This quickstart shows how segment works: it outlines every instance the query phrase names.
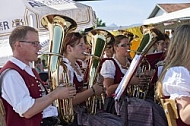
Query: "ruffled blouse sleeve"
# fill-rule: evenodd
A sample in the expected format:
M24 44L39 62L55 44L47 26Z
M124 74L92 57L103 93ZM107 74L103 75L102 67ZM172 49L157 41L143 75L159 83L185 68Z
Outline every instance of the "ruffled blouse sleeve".
M114 62L111 60L107 60L103 62L102 67L100 71L100 74L105 78L113 78L114 79L116 69L115 66Z
M178 97L178 98L182 96L189 96L190 98L190 74L189 70L184 67L180 66L176 67L173 67L168 69L162 82L163 84L163 92L165 96L170 96L171 99L174 99Z

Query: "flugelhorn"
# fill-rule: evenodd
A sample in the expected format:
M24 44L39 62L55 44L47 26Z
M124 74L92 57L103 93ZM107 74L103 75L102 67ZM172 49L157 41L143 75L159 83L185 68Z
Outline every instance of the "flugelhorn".
M99 75L99 70L100 64L105 48L107 44L110 44L110 42L114 42L114 36L109 32L105 30L99 29L95 29L90 31L89 31L86 36L87 41L91 47L91 54L83 53L90 56L91 56L89 63L88 75L88 79L89 78L87 83L89 84L88 87L90 88L96 83L98 75ZM102 108L104 103L104 98L102 93L101 96L95 96L95 95L91 97L87 100L87 107L89 111L91 114L95 114L98 107L101 109Z
M53 15L48 15L43 17L41 20L41 22L42 26L49 30L50 38L49 37L50 44L48 56L48 70L50 81L51 86L54 90L57 86L73 86L73 85L69 83L69 77L66 65L64 64L62 59L63 57L63 49L65 44L63 43L65 42L64 39L67 33L68 33L75 30L77 26L76 22L72 19L68 17L60 15L55 15L51 14ZM63 121L65 121L69 123L73 121L74 119L74 115L73 108L72 99L65 99L61 100L57 100L58 109L60 118ZM59 77L59 67L63 67L62 81ZM67 85L62 85L63 83Z
M128 70L124 76L122 80L118 86L115 92L115 100L118 101L119 101L123 93L127 87L132 77L135 73L137 69L137 68L141 62L143 58L147 53L151 47L155 44L155 42L159 40L160 36L163 35L158 29L152 28L150 30L149 28L145 34L144 32L144 35L138 48L136 52L135 56L132 61ZM118 112L118 110L116 107L116 111Z

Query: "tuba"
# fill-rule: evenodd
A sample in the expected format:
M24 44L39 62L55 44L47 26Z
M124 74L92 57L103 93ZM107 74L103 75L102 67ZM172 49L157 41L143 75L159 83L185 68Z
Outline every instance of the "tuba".
M105 30L99 29L95 29L90 31L89 31L86 36L86 39L89 45L91 45L91 54L88 54L84 52L84 54L91 56L91 58L89 62L88 77L88 87L91 88L98 80L100 76L99 72L101 59L102 59L104 50L105 50L106 45L111 44L109 43L114 42L114 36L109 32ZM99 95L101 96L95 96L95 95L91 97L87 100L87 107L89 111L91 114L95 114L98 107L101 109L104 103L104 94Z
M6 126L6 114L5 110L2 99L0 97L0 126Z
M132 97L136 97L141 99L145 99L147 95L149 88L150 84L152 81L153 76L149 77L151 76L146 75L146 71L151 71L151 69L152 69L150 64L146 57L147 56L144 56L141 63L139 65L136 72L137 75L136 76L140 78L142 77L145 78L145 81L141 82L137 85L130 85L128 89L129 93L130 96Z
M134 57L128 70L124 76L122 80L116 90L115 93L116 107L118 102L119 103L121 97L123 93L127 87L132 77L135 73L139 65L142 61L144 57L148 52L151 47L155 44L155 42L160 40L160 36L164 35L157 29L153 28L149 29L147 29L147 30L144 34L140 44L135 55L135 57ZM119 112L118 108L116 108L117 113Z
M49 42L50 41L49 53L46 54L50 55L48 57L48 72L50 80L50 85L52 89L54 89L58 86L73 86L73 85L69 83L69 77L66 65L63 63L62 62L63 54L64 42L64 38L67 33L72 31L76 29L77 25L75 21L72 19L68 17L60 15L46 15L48 16L44 16L41 21L42 26L49 30L50 36ZM58 108L59 114L61 121L65 121L68 123L72 122L74 119L74 114L73 110L72 99L64 99L62 100L58 100L56 101ZM59 67L63 67L62 81L59 77ZM63 83L67 85L62 85Z

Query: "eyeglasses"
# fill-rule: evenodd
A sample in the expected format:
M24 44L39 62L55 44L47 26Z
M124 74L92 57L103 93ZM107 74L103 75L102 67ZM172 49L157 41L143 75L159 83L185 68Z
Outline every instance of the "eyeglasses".
M41 47L41 45L39 41L20 41L18 42L30 43L34 45L34 47Z
M125 47L133 45L130 43L124 43L126 44L122 44L119 46L118 44L118 47Z

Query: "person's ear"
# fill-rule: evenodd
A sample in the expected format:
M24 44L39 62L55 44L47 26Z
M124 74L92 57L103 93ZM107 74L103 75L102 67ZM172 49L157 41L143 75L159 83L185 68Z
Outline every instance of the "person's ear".
M69 45L67 45L67 51L70 52L72 51L72 47Z
M16 41L14 45L14 47L21 47L21 45L19 41Z
M114 45L113 47L113 51L116 51L118 46Z

